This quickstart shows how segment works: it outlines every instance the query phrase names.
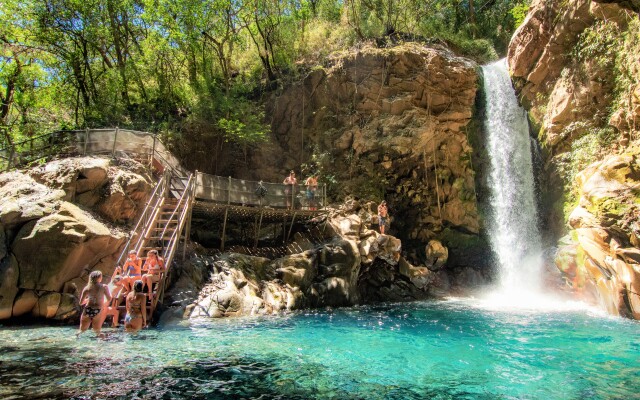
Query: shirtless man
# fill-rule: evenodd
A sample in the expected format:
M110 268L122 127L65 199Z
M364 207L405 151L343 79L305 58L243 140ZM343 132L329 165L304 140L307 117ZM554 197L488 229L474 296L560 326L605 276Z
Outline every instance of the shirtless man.
M388 210L385 199L379 204L378 208L378 212L379 222L380 233L383 234L385 233L385 228L387 224L388 218Z
M286 199L287 205L287 209L292 209L293 200L292 198L294 193L295 187L297 184L297 180L295 176L295 171L291 170L289 175L284 179L283 184L286 186L284 191Z
M165 270L164 260L158 256L157 250L149 250L143 269L147 271L147 272L142 278L143 283L147 285L148 290L148 294L149 300L153 298L152 288L154 283L159 282L161 275Z
M77 334L78 336L89 328L90 324L98 336L101 336L100 330L106 317L106 307L104 307L104 300L111 301L111 295L107 286L102 283L102 274L99 270L91 272L89 282L82 292L80 298L79 303L85 306L80 319L80 326Z

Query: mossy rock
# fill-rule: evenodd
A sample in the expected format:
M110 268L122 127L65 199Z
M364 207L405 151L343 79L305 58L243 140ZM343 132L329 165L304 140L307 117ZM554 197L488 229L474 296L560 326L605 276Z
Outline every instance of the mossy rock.
M621 202L615 198L605 197L607 198L591 199L591 206L586 207L588 211L600 218L619 218L624 216L629 210L629 205Z

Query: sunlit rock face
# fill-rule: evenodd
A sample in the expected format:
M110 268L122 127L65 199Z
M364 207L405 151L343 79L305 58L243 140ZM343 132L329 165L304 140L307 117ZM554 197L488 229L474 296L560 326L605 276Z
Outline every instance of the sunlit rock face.
M555 261L569 286L582 296L600 304L612 314L638 318L638 264L635 258L639 248L638 237L638 146L640 142L640 50L640 21L638 15L640 3L625 1L597 1L573 0L562 2L534 0L524 24L516 31L509 46L508 63L515 87L523 104L529 111L542 148L542 170L540 179L542 213L547 233L560 238Z
M556 257L556 264L575 291L599 303L610 313L638 319L640 315L640 148L631 148L627 154L607 156L603 161L592 164L579 174L577 180L579 187L579 204L573 210L569 218L569 224L572 229L564 240Z
M54 161L32 169L0 174L0 320L27 316L65 320L78 316L77 296L86 284L91 271L99 270L110 277L126 237L116 223L133 220L144 205L151 187L151 180L143 171L144 167L134 162L127 166L116 166L110 158L84 157Z
M386 198L392 215L391 232L409 245L423 248L432 239L447 241L446 246L465 240L466 246L451 247L457 253L452 262L467 260L463 265L481 266L489 258L484 256L487 245L481 241L474 242L456 234L479 236L480 225L475 188L475 172L471 158L473 151L469 141L475 130L469 126L473 117L478 81L477 65L471 60L457 56L443 47L410 43L388 48L362 47L330 56L324 65L315 67L301 81L285 86L281 92L264 102L272 129L272 141L260 147L250 160L255 169L238 172L250 178L279 182L290 168L298 171L302 164L311 166L304 173L316 169L321 172L321 181L335 180L336 184L329 187L332 197L341 202L348 195L374 199Z
M541 138L554 154L570 147L572 141L581 135L581 127L575 123L581 122L593 127L599 127L609 124L614 127L624 136L635 133L640 129L640 98L637 94L640 90L639 74L640 62L634 55L638 51L630 45L637 43L638 25L638 7L624 1L598 1L572 0L564 2L551 2L543 0L534 0L526 19L514 34L508 49L509 68L522 101L530 109L532 118L541 126ZM625 79L624 88L618 87L615 80ZM624 94L618 92L624 89Z
M487 277L473 268L452 269L447 266L447 248L435 240L429 243L425 265L413 265L402 256L402 242L394 236L379 234L372 224L376 216L370 212L371 205L350 201L331 213L318 229L314 244L302 235L297 235L296 242L290 248L307 249L273 260L260 257L231 253L209 262L210 277L197 297L190 304L184 294L185 285L178 285L168 292L169 298L175 299L176 309L182 310L185 318L213 318L267 314L305 308L336 307L385 301L408 301L439 297L452 293L460 293L466 288L487 284ZM177 315L176 310L169 310L170 315Z

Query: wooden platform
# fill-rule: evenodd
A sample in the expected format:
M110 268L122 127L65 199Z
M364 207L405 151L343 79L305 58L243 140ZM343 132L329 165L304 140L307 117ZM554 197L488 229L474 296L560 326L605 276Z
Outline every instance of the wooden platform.
M320 215L326 214L327 210L314 210L294 209L294 210L253 206L248 206L217 203L208 201L196 200L194 203L192 214L194 218L219 219L224 221L226 212L227 219L237 221L252 221L262 216L262 223L277 222L281 222L284 220L291 220L295 217L296 222L301 222L310 220Z

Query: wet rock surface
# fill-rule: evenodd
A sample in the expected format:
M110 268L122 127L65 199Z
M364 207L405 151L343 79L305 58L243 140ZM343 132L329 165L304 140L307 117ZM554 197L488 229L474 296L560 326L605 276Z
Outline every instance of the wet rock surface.
M640 251L639 244L640 224L640 148L635 148L622 155L614 155L607 157L601 162L593 164L579 174L578 179L580 193L579 204L570 214L569 221L571 229L568 234L562 241L555 259L557 267L561 270L566 281L574 291L584 298L598 303L611 314L640 319Z

